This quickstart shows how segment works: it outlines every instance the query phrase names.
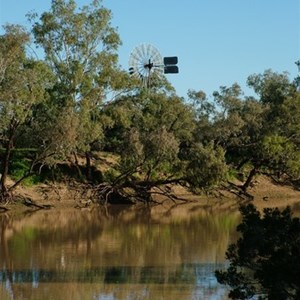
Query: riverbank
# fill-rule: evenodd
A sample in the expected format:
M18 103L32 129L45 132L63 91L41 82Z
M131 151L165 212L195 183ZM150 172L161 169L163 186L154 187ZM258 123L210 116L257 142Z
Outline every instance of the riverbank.
M198 208L207 208L237 210L240 204L250 201L260 210L266 207L277 207L281 208L289 205L296 210L300 209L300 191L289 186L276 184L266 177L260 176L255 181L253 185L249 190L249 194L253 196L253 200L246 200L239 197L235 194L229 191L222 191L218 196L214 195L195 195L190 193L182 187L177 187L173 188L176 196L184 201L179 200L175 202L160 196L155 199L160 205L156 205L156 209L168 210L177 206L176 210L185 210L181 204L188 204L184 206L190 211L196 210ZM88 194L83 195L82 190L74 185L72 186L60 183L55 184L40 184L29 187L21 186L14 192L18 200L4 206L10 211L19 211L31 209L38 209L39 207L24 205L24 200L26 199L40 206L45 206L45 208L58 209L71 208L86 209L94 205L88 199Z

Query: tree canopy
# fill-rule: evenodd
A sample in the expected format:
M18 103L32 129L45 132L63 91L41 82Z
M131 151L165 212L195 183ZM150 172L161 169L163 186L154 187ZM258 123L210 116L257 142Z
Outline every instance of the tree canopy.
M22 27L15 25L8 25L4 27L5 32L0 38L1 71L0 84L0 139L3 149L3 153L1 161L1 177L0 194L2 197L7 195L7 186L6 181L9 170L9 166L11 157L11 153L14 148L18 138L21 134L22 130L27 124L33 116L33 111L35 106L43 102L47 96L46 91L51 85L52 74L48 67L41 61L34 60L27 56L25 49L29 42L29 34Z

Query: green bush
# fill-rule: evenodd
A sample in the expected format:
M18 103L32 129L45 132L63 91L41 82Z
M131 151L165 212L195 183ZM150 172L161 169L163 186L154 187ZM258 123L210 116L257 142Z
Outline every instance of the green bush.
M12 162L11 165L10 171L10 175L13 180L17 181L27 174L30 168L30 162L24 158L21 158L17 160ZM40 182L40 178L38 175L32 174L34 175L29 176L22 181L22 184L26 186L31 186Z

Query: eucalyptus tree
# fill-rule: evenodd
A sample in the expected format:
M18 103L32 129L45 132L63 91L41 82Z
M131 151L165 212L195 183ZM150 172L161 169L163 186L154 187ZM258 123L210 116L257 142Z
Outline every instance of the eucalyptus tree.
M224 173L220 172L220 178L224 178L227 169L239 169L244 163L248 162L250 154L249 144L255 143L256 133L260 131L260 116L262 112L259 104L251 98L244 98L240 86L235 84L229 87L222 86L219 91L214 91L212 99L208 99L203 92L190 91L189 96L190 101L192 101L195 108L197 123L196 129L194 133L194 139L196 144L201 145L202 152L205 153L203 146L210 149L210 155L216 151L213 161L217 161L222 162L221 156L226 164L226 168L219 163L220 170L226 171Z
M300 120L300 92L295 92L294 94L287 97L283 100L282 104L275 108L277 116L272 121L269 125L269 129L262 142L262 155L268 164L271 175L278 180L287 180L296 184L299 185L300 179L300 126L299 128ZM270 114L272 114L271 110Z
M251 87L260 98L259 99L263 104L278 105L282 104L285 99L290 95L294 93L296 88L290 81L287 72L282 73L278 73L268 69L262 74L253 74L248 77L247 82L248 86Z
M269 175L278 180L283 179L287 179L292 181L299 180L300 161L299 129L299 92L297 92L296 87L289 79L287 73L281 74L268 70L261 74L255 74L248 77L248 85L254 89L258 96L258 103L262 105L264 111L263 118L261 123L260 138L256 144L256 148L251 152L255 153L250 161L253 167L250 173L260 172L261 171Z
M262 172L268 175L280 177L285 176L293 180L299 180L299 144L295 143L299 138L298 96L295 88L289 81L286 74L278 74L268 70L262 75L256 75L249 76L248 83L259 94L259 100L252 97L244 97L239 86L235 84L230 87L221 87L219 91L213 93L213 101L209 101L203 92L193 92L189 94L191 100L196 103L197 124L195 134L195 140L205 145L213 142L224 149L227 166L240 174L245 173L246 177L242 187L245 192L249 187L255 175Z
M73 116L74 121L77 125L76 130L77 135L71 148L75 151L82 151L86 154L87 168L90 164L90 153L92 145L103 138L103 120L99 117L104 102L117 91L123 91L129 83L128 75L119 69L117 51L118 47L121 43L120 38L115 28L111 24L112 12L101 5L103 1L95 0L90 4L77 9L75 0L53 0L49 12L44 12L37 21L37 15L30 15L31 20L35 21L33 25L33 32L36 44L42 47L45 53L45 60L51 67L57 79L56 84L52 93L54 103L58 106L64 115Z
M0 142L2 146L1 152L1 168L0 195L1 199L7 198L8 194L7 181L7 176L9 172L10 162L12 152L20 137L20 133L23 127L26 126L32 117L32 111L34 106L44 101L46 88L51 86L51 73L47 67L40 61L33 60L26 55L26 46L30 41L30 36L22 27L15 25L6 25L4 34L0 36L0 66L1 70L0 85Z
M137 93L125 96L109 106L105 109L105 114L112 122L110 127L105 130L105 148L119 154L119 160L117 165L114 170L110 170L107 178L115 190L121 193L126 192L126 188L130 187L136 198L145 201L150 201L152 192L154 187L160 188L160 192L168 194L166 186L169 184L182 183L184 180L184 168L186 164L181 158L181 153L183 145L192 138L192 133L194 126L193 114L191 108L185 104L183 99L179 97L167 87L162 86L152 89L140 89Z

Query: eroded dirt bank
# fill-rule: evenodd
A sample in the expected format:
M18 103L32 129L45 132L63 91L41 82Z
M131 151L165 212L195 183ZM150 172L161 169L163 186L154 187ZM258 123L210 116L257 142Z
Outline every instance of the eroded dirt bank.
M194 195L189 193L184 189L180 187L175 187L174 192L180 198L187 200L187 202L179 201L175 202L160 198L155 199L162 205L154 205L151 210L157 213L171 209L172 213L185 214L191 213L199 208L230 210L238 210L239 205L243 203L251 202L260 210L266 207L284 207L290 205L295 212L300 211L300 191L288 186L274 184L268 178L262 177L258 177L253 186L249 190L249 194L253 195L253 200L246 200L241 198L234 194L227 191L217 195ZM45 205L51 207L51 210L58 210L67 208L74 209L89 209L94 206L88 199L86 194L77 187L68 186L63 184L53 184L51 185L42 184L30 187L19 187L15 194L20 196L19 200L5 205L9 212L21 212L30 209L38 209L38 207L24 205L24 199L29 199L39 205Z

